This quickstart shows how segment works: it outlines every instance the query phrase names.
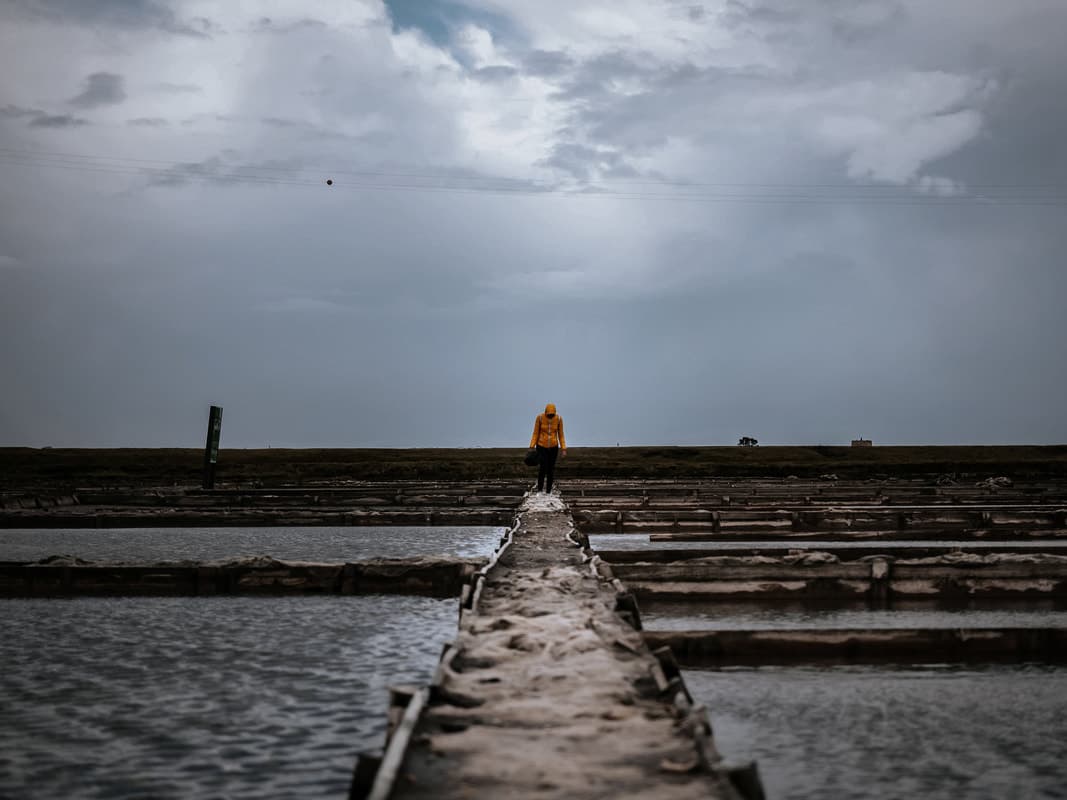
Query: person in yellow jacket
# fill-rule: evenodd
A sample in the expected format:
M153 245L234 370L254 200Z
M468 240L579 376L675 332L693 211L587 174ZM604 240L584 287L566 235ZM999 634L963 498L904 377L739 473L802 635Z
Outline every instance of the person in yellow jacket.
M550 403L546 405L544 413L537 416L529 448L536 448L539 458L539 470L536 491L540 492L545 491L551 493L553 484L555 466L558 455L566 456L566 445L562 418L558 415L554 404Z

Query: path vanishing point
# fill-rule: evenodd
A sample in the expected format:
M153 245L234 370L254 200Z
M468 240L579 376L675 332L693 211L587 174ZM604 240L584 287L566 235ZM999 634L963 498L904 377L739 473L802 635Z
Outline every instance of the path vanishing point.
M688 799L763 797L754 765L726 766L716 752L705 708L694 705L667 648L653 653L642 640L636 602L576 530L571 514L558 496L530 495L488 566L478 573L462 596L458 636L445 650L430 687L393 690L388 744L382 757L361 757L353 780L352 797L392 798L669 798Z

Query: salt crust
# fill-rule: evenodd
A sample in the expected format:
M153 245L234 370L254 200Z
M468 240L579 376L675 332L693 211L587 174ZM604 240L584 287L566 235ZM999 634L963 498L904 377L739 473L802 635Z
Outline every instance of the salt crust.
M526 494L519 510L523 512L548 513L562 512L566 511L566 505L558 494L531 491Z

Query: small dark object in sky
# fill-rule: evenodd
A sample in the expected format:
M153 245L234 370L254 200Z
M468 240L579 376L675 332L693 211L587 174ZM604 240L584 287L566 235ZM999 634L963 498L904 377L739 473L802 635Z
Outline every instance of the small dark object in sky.
M326 182L327 186L332 186L333 182L332 179L327 179Z

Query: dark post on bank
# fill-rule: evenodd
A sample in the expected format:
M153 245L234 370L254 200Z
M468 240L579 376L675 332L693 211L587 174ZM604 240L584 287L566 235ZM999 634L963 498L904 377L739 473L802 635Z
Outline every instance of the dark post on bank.
M214 489L215 474L221 431L222 407L211 405L210 410L204 458L203 483L203 489Z

